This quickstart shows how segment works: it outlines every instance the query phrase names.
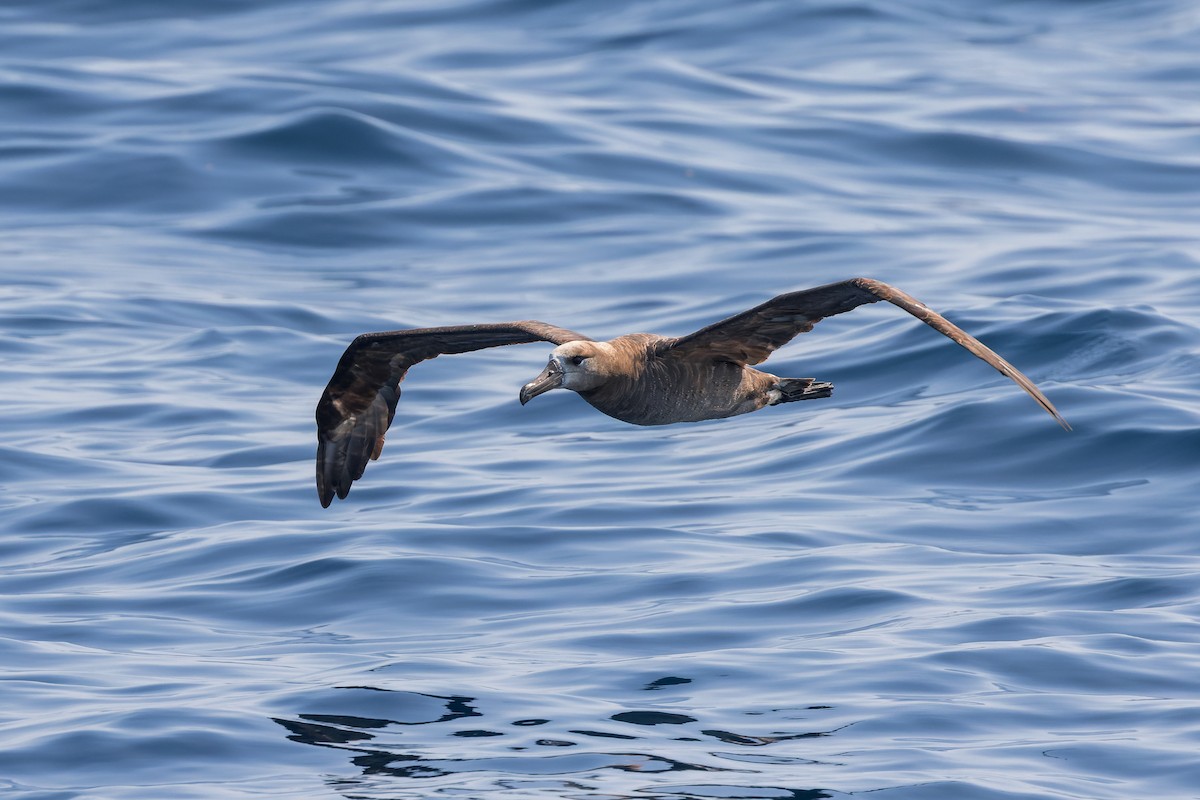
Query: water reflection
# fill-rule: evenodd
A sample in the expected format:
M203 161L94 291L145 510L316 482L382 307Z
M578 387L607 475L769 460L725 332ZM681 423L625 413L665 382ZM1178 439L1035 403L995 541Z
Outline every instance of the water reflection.
M385 693L397 701L379 706L420 711L402 720L370 717L349 713L299 713L293 718L274 718L293 742L348 751L349 762L360 770L360 778L339 777L330 785L349 796L422 796L521 789L533 797L546 790L548 796L579 798L801 798L807 800L834 796L823 790L747 786L746 776L758 774L755 764L787 764L797 767L816 762L790 754L758 758L711 750L713 744L761 748L783 742L831 736L836 730L741 732L703 725L703 715L646 709L618 712L584 725L531 716L502 720L500 714L485 715L478 698L464 694L439 695L361 687L352 688ZM728 774L731 783L662 786L652 776L678 775L684 773ZM631 750L612 751L591 749L589 745L640 742ZM615 775L628 774L624 793L613 793ZM632 726L640 733L603 730L613 724ZM414 727L438 725L413 739ZM362 695L355 695L353 705L360 709ZM687 679L673 679L660 685L683 683ZM828 707L812 706L805 710L818 712ZM603 793L596 782L605 775Z

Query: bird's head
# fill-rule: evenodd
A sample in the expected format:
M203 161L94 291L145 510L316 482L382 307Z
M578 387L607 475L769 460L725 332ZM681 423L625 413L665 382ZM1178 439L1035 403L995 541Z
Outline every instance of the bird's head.
M596 388L607 380L605 368L608 354L608 345L602 342L586 341L567 342L557 347L551 352L547 366L537 377L522 387L519 397L523 405L533 398L553 389L562 388L582 393Z

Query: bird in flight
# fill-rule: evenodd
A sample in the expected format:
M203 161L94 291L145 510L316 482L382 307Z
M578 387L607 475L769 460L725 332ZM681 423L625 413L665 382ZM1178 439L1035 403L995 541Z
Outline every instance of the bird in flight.
M544 341L556 345L544 370L519 391L522 405L551 389L571 389L598 410L621 421L640 425L661 425L729 417L788 402L830 397L832 384L809 378L783 378L753 368L797 335L810 330L820 320L881 300L898 306L967 349L1021 387L1067 431L1071 427L1030 379L982 343L903 291L875 279L855 278L810 289L787 293L680 338L634 332L603 342L538 320L414 329L362 334L347 347L316 408L317 435L316 482L321 505L328 508L334 496L344 499L369 462L379 457L401 393L399 385L412 365L441 355L462 353L498 346Z

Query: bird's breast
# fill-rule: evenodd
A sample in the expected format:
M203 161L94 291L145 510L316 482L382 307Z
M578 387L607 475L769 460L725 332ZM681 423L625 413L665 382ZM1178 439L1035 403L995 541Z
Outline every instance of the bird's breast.
M765 385L772 381L765 373L727 362L697 361L651 358L636 377L611 381L593 392L580 393L588 402L603 413L628 423L640 425L661 425L721 418L756 410L766 404Z

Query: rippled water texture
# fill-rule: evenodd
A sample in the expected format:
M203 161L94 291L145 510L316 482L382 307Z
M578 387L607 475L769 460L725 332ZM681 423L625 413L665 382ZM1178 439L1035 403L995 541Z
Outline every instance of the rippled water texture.
M856 797L952 800L1200 798L1200 555L1196 519L1200 458L1200 14L1193 3L1162 1L857 2L286 0L260 2L13 0L0 8L0 794L20 800L222 800L255 797L774 800ZM413 369L384 453L347 500L321 510L313 487L314 405L344 346L361 331L538 318L602 338L636 330L681 335L774 295L860 274L897 284L975 333L1034 378L1076 428L1067 434L1005 379L897 309L871 306L823 323L772 358L771 371L835 382L834 397L716 422L660 428L623 426L562 391L520 407L516 391L542 367L549 347L531 345L442 358Z

